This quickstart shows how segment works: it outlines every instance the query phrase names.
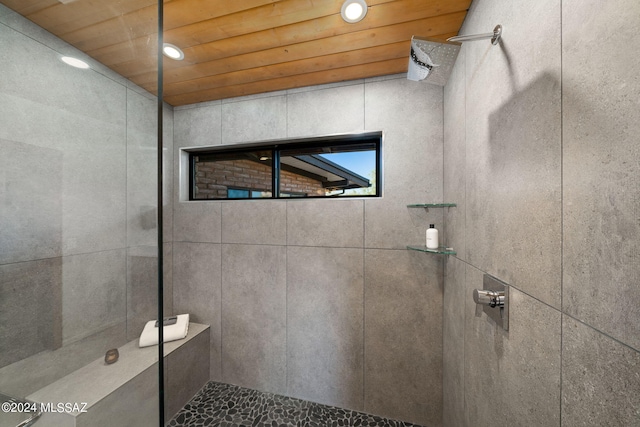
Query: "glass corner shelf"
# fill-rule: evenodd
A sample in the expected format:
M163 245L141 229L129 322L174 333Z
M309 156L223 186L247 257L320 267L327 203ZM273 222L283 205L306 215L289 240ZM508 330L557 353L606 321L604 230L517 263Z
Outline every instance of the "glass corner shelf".
M429 203L427 204L411 204L407 205L407 207L412 208L437 208L452 207L456 207L456 203Z
M432 249L428 248L425 246L407 246L407 249L410 250L422 252L438 254L445 255L456 255L457 253L451 248L444 247L440 247L437 249Z

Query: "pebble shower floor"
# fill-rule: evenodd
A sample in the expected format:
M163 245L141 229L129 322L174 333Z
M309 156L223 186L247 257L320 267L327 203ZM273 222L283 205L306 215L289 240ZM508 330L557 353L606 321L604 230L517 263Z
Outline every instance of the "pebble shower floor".
M414 424L392 420L355 411L324 405L302 400L215 382L209 382L203 388L167 425L173 427L209 426L238 427L268 426L275 427L326 427L337 426L406 427L421 427Z

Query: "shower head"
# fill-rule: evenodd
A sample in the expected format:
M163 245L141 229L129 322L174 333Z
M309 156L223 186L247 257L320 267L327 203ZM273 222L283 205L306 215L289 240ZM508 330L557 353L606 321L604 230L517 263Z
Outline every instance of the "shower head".
M411 42L411 48L407 76L408 80L419 81L424 81L438 85L443 86L445 85L451 72L459 51L461 44L456 42L445 42L438 40L417 37L413 36Z

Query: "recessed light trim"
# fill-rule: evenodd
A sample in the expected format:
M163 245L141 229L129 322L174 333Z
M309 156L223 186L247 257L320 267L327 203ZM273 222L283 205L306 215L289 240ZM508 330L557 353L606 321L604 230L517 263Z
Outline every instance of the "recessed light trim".
M90 67L88 63L77 58L67 56L63 56L59 59L65 63L76 68L83 69L89 69Z
M360 21L367 15L368 7L365 0L346 0L343 4L341 10L341 15L344 21L348 23L355 23Z
M183 60L184 58L184 54L182 50L173 44L165 43L163 45L163 54L168 57L175 60Z

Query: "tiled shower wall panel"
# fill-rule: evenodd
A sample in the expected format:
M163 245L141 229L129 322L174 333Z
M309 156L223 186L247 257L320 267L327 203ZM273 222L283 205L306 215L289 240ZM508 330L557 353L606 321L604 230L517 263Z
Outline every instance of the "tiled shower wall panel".
M245 143L273 139L383 130L383 197L378 199L325 200L267 200L180 202L177 193L174 199L174 303L177 312L191 312L197 322L211 324L211 379L433 426L441 425L442 388L442 259L424 254L406 252L406 244L422 244L428 223L442 224L442 211L406 208L407 204L442 200L442 88L408 81L401 75L381 79L363 80L181 107L175 110L175 189L179 188L178 161L180 147Z
M95 342L87 352L74 352L77 357L82 353L89 361L104 354L104 346L110 347L139 336L144 322L156 317L157 280L156 171L156 101L152 96L103 66L89 59L91 70L78 70L61 62L58 57L63 54L87 58L78 51L5 7L0 5L0 34L2 39L0 69L2 76L0 111L0 186L11 191L2 192L0 238L0 313L10 313L10 308L21 315L3 318L0 338L14 343L9 353L1 352L0 367L40 352L89 338ZM172 147L172 111L168 107L165 118L165 142ZM172 165L172 150L165 150L166 165ZM172 179L167 179L165 190L169 197ZM165 167L165 173L171 178L172 167ZM167 299L166 311L171 311L171 300ZM169 242L164 248L170 256L171 246ZM165 280L165 286L170 290L171 281ZM93 339L106 333L107 339Z
M640 226L635 215L639 210L640 166L638 104L640 84L637 78L638 56L629 54L629 47L639 43L640 7L636 1L616 0L611 2L560 0L506 2L487 0L474 1L461 34L486 33L497 24L503 24L503 39L498 47L483 41L463 44L454 72L444 92L444 198L459 205L445 213L447 235L460 251L446 263L444 333L444 424L448 426L541 425L549 426L602 425L638 425L640 381L634 373L640 364L638 291ZM483 273L489 273L512 285L509 332L503 331L484 315L477 316L470 292L481 287ZM499 397L503 404L490 412L482 410L486 396Z

